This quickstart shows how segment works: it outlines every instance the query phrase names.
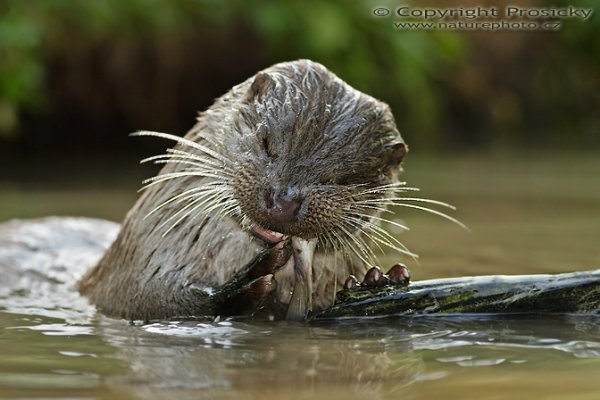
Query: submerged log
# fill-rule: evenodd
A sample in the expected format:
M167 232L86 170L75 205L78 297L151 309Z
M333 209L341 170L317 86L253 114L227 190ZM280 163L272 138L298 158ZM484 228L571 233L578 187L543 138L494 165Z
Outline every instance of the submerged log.
M316 315L314 319L353 317L451 313L575 313L600 314L600 269L599 270L549 275L495 276L466 277L417 281L401 287L390 286L374 288L357 287L340 291L337 296L336 304Z

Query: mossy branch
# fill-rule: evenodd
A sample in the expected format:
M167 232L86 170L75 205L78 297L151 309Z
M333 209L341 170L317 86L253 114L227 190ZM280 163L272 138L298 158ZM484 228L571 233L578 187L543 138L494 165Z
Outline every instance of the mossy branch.
M600 314L600 270L549 275L495 276L468 277L428 280L411 283L406 287L356 288L342 291L338 293L336 304L315 316L315 319L348 317L383 316L419 314L450 313L581 313Z

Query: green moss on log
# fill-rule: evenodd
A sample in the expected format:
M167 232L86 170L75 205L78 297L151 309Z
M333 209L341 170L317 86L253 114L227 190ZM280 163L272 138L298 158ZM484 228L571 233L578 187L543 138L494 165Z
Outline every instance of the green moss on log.
M411 283L406 287L358 288L344 290L338 293L336 304L328 309L315 316L316 319L347 317L382 316L415 314L456 313L583 313L600 314L600 270L550 275L494 276L469 277L429 280Z

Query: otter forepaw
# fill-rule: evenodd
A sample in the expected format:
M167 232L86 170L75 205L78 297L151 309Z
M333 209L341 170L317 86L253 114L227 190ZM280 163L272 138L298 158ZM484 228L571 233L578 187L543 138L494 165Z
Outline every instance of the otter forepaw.
M385 275L379 267L371 267L366 273L364 277L363 282L359 282L357 278L353 275L350 275L346 280L344 284L344 289L351 289L355 287L379 287L388 285L397 286L407 286L410 280L410 272L406 266L400 263L397 263L389 269Z
M214 314L226 316L252 315L261 307L271 293L276 289L277 285L272 274L270 274L257 278L238 289L225 292L221 290L219 294L223 296L222 300L218 302Z
M270 248L264 250L253 260L248 264L246 268L242 269L241 274L245 275L246 278L250 279L254 279L268 274L272 274L287 263L292 254L289 240L285 240L277 243Z
M286 264L292 253L288 241L280 241L270 248L264 250L248 264L243 268L228 282L219 289L213 296L215 303L215 314L228 316L237 315L252 315L260 308L277 287L277 283L274 278L273 273Z

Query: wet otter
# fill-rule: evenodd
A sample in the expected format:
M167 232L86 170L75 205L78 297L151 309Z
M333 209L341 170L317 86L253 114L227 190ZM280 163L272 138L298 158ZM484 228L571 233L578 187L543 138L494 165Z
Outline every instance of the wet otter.
M320 64L307 60L275 64L235 87L200 115L195 126L182 138L164 134L141 133L175 140L178 144L165 154L148 159L166 164L158 176L149 180L143 194L127 215L117 238L97 265L79 283L79 290L107 314L132 319L151 319L219 313L219 296L226 296L228 306L238 304L240 312L257 307L268 293L275 290L279 302L289 304L294 280L288 241L281 239L290 236L316 243L316 252L312 272L313 307L316 311L333 303L335 292L349 275L363 276L374 263L368 240L406 253L405 248L379 226L380 214L386 206L407 200L393 195L403 189L403 184L395 179L407 150L388 105L354 89ZM215 291L233 285L230 292L215 296ZM264 252L264 242L278 243Z

